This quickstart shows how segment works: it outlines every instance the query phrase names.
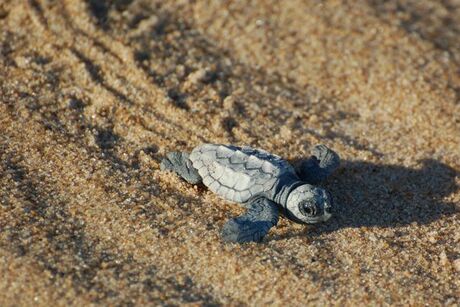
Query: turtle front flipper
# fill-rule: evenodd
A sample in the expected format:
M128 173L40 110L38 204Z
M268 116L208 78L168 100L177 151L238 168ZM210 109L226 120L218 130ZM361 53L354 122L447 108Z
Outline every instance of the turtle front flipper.
M171 152L161 161L160 168L162 170L167 170L175 172L189 183L196 184L202 181L202 179L198 172L193 166L188 154L183 152Z
M340 159L338 154L324 145L316 145L312 151L312 155L309 159L302 161L295 166L296 172L300 179L310 184L317 184L326 179L330 175L339 167L340 163Z
M248 209L246 213L235 218L230 219L224 226L222 232L223 240L227 242L236 242L240 243L251 242L260 242L270 229L278 223L279 213L277 204L264 197L258 198L252 201L247 204Z

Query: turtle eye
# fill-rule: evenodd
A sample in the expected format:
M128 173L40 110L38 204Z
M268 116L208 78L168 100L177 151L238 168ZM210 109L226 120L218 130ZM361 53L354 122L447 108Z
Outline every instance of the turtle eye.
M299 208L302 214L308 216L314 216L317 214L317 210L315 205L308 202L300 204Z

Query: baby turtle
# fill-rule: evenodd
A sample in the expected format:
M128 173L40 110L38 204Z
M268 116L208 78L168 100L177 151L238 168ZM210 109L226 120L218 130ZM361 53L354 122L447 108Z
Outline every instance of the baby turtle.
M288 218L296 222L312 224L329 220L333 203L331 195L323 189L313 186L326 178L339 166L340 160L336 153L324 145L318 145L314 147L310 158L299 163L294 167L280 157L262 150L249 147L240 147L231 145L203 144L194 148L190 154L182 152L170 152L161 163L161 169L173 171L191 184L197 184L201 182L211 190L227 200L240 203L249 210L244 214L229 220L223 227L222 236L225 241L240 242L260 241L268 233L269 229L277 224L280 210Z

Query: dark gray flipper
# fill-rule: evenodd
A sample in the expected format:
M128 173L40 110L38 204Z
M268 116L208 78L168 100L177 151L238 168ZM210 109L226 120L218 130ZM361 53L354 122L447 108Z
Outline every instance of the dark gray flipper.
M200 183L202 179L197 170L193 167L192 163L189 159L189 154L182 152L170 152L162 161L160 165L160 170L167 170L175 172L189 183L194 184Z
M258 198L247 204L248 209L246 213L235 218L230 219L224 226L222 232L223 240L227 242L236 242L240 243L251 242L260 242L270 229L278 223L279 213L277 204L265 198Z
M300 179L310 184L317 184L324 180L338 168L340 164L340 159L337 153L330 149L324 145L318 145L313 148L312 152L312 156L308 159L300 162L295 167L296 172Z

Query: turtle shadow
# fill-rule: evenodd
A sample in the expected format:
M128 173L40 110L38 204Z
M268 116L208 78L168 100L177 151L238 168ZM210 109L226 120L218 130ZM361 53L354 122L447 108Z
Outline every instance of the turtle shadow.
M333 216L328 222L315 225L307 226L306 232L307 236L315 236L345 228L374 227L388 228L405 226L413 223L422 224L428 224L441 218L460 212L454 203L449 202L445 198L459 190L459 186L456 183L456 177L460 175L456 170L445 164L432 159L420 160L421 168L411 168L395 165L382 165L361 161L344 161L338 171L329 178L322 186L332 193L335 202ZM282 236L274 240L298 236L298 233Z

